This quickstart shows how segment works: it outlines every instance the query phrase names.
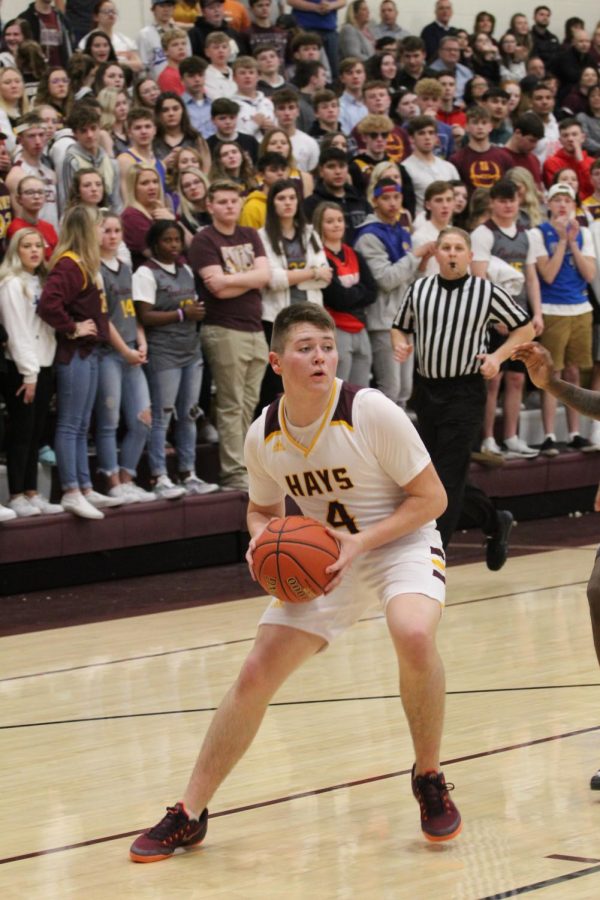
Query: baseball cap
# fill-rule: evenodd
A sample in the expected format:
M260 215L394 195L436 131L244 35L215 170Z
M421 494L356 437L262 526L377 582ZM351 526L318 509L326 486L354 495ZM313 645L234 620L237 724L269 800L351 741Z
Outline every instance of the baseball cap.
M568 196L574 201L576 200L575 193L572 187L566 183L558 183L551 186L548 193L547 199L550 200L555 196L563 194Z

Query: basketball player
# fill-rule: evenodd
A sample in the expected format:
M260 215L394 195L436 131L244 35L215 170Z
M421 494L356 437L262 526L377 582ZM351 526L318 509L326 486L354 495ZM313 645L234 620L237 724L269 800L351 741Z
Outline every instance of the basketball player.
M422 443L406 414L378 391L353 387L335 378L338 357L333 320L325 310L313 304L295 304L280 312L274 323L270 356L271 367L283 379L284 393L250 426L244 451L249 475L248 527L251 537L247 558L251 571L254 543L272 517L283 516L285 494L293 496L303 513L328 524L342 546L339 559L327 570L333 577L324 594L307 604L287 604L274 599L262 617L254 645L238 677L213 718L182 800L167 809L167 816L135 840L129 854L135 862L153 862L169 857L177 847L199 843L206 833L208 814L206 807L215 791L252 743L274 693L300 665L320 651L360 617L375 597L383 608L399 664L402 700L416 753L411 786L419 804L423 834L431 841L447 841L460 833L461 819L439 766L445 695L444 669L435 641L445 595L445 561L434 519L446 508L445 492Z
M529 376L535 385L583 415L600 421L600 393L585 389L560 379L550 353L538 343L527 343L516 346L512 358L520 360L527 366ZM600 547L597 552L593 569L587 585L587 594L590 612L594 645L597 658L600 664ZM591 778L590 786L592 790L600 790L600 769ZM600 513L600 485L594 503L594 510Z

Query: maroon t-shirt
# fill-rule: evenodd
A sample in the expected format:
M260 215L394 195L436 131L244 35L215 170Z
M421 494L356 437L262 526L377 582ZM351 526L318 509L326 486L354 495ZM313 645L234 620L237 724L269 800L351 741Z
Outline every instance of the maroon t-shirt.
M223 234L212 225L196 233L188 250L188 258L193 271L197 276L201 269L218 264L226 274L231 274L249 271L254 268L255 260L266 255L263 245L255 229L238 225L232 235ZM221 299L212 294L198 276L199 295L206 305L206 317L204 321L206 325L216 325L238 331L251 332L262 331L262 305L260 289L251 289L231 299Z
M507 163L509 168L516 167L521 167L529 171L538 187L542 188L542 172L541 165L538 158L532 153L518 153L509 149L505 145L502 150L507 157Z
M490 188L511 168L503 148L492 146L487 151L476 151L467 146L452 155L449 161L455 165L463 181L471 192L476 188Z

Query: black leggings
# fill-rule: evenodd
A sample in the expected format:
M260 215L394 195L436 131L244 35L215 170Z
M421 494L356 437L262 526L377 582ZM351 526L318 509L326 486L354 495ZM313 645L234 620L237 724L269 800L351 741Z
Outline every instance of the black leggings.
M41 368L38 377L34 401L30 405L23 402L23 394L16 396L17 391L24 382L14 363L10 359L7 363L7 371L0 376L8 413L6 437L7 474L10 494L14 496L23 492L37 490L37 479L39 444L45 425L53 390L53 371L51 367Z

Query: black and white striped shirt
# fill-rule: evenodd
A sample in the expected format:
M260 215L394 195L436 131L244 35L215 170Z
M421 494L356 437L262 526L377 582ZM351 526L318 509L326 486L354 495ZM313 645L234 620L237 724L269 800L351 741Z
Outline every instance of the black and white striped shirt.
M417 372L427 378L436 379L478 374L481 364L476 355L487 352L487 340L488 326L492 323L502 323L511 331L527 323L531 317L516 304L504 290L486 279L469 276L451 282L436 275L416 280L407 291L392 326L404 332L414 334Z

